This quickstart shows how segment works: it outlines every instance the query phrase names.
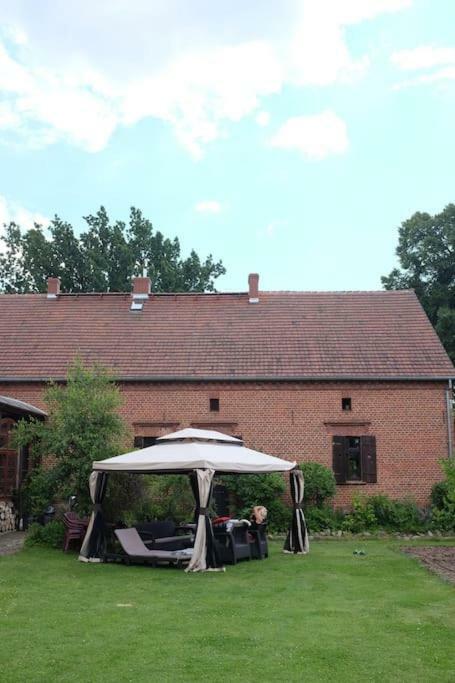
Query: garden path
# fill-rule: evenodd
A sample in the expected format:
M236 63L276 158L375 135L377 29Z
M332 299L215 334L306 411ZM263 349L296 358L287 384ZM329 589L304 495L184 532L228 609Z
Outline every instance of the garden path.
M11 531L13 532L7 532L0 534L0 556L13 554L17 552L22 549L25 539L25 533L23 532Z

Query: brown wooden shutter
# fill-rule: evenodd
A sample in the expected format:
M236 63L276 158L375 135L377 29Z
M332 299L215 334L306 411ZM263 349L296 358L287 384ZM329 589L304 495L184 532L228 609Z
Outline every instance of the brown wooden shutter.
M362 480L367 483L377 483L376 451L376 437L374 436L367 435L361 437L361 462Z
M336 483L346 483L347 460L346 455L346 437L342 436L334 436L332 444L333 467Z

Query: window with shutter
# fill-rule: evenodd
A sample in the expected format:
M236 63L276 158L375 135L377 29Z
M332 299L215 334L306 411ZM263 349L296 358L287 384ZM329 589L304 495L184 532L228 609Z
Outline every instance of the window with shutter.
M338 484L346 483L347 458L346 457L346 437L342 436L334 436L332 444L333 470L336 482Z
M373 483L377 483L376 448L376 440L375 436L369 435L363 436L334 436L332 444L333 466L333 470L337 484Z
M376 448L376 437L371 435L361 436L361 451L362 473L362 480L367 483L376 483L377 481Z

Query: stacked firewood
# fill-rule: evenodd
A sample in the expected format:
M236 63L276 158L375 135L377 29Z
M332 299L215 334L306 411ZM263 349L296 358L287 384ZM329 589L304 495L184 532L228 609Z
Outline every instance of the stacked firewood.
M16 515L14 509L13 503L9 501L0 501L0 533L9 531L13 531L15 528Z

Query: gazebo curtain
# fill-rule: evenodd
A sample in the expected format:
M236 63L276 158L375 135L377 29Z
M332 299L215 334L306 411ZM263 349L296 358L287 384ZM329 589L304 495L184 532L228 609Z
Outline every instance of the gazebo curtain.
M188 572L192 572L216 570L218 567L215 549L215 545L212 526L209 514L208 507L211 497L213 478L215 473L213 469L198 469L193 472L190 479L196 501L197 525L194 545L191 560L186 570Z
M102 504L106 491L108 474L104 472L93 471L90 476L89 481L89 486L92 503L94 505L87 531L82 545L79 557L80 561L93 562L100 562L105 549L105 533L104 520L102 510Z
M291 495L293 503L293 512L291 524L283 549L285 553L302 554L306 554L309 550L308 535L304 515L302 508L302 504L304 492L304 479L302 471L298 469L290 471L290 483Z

